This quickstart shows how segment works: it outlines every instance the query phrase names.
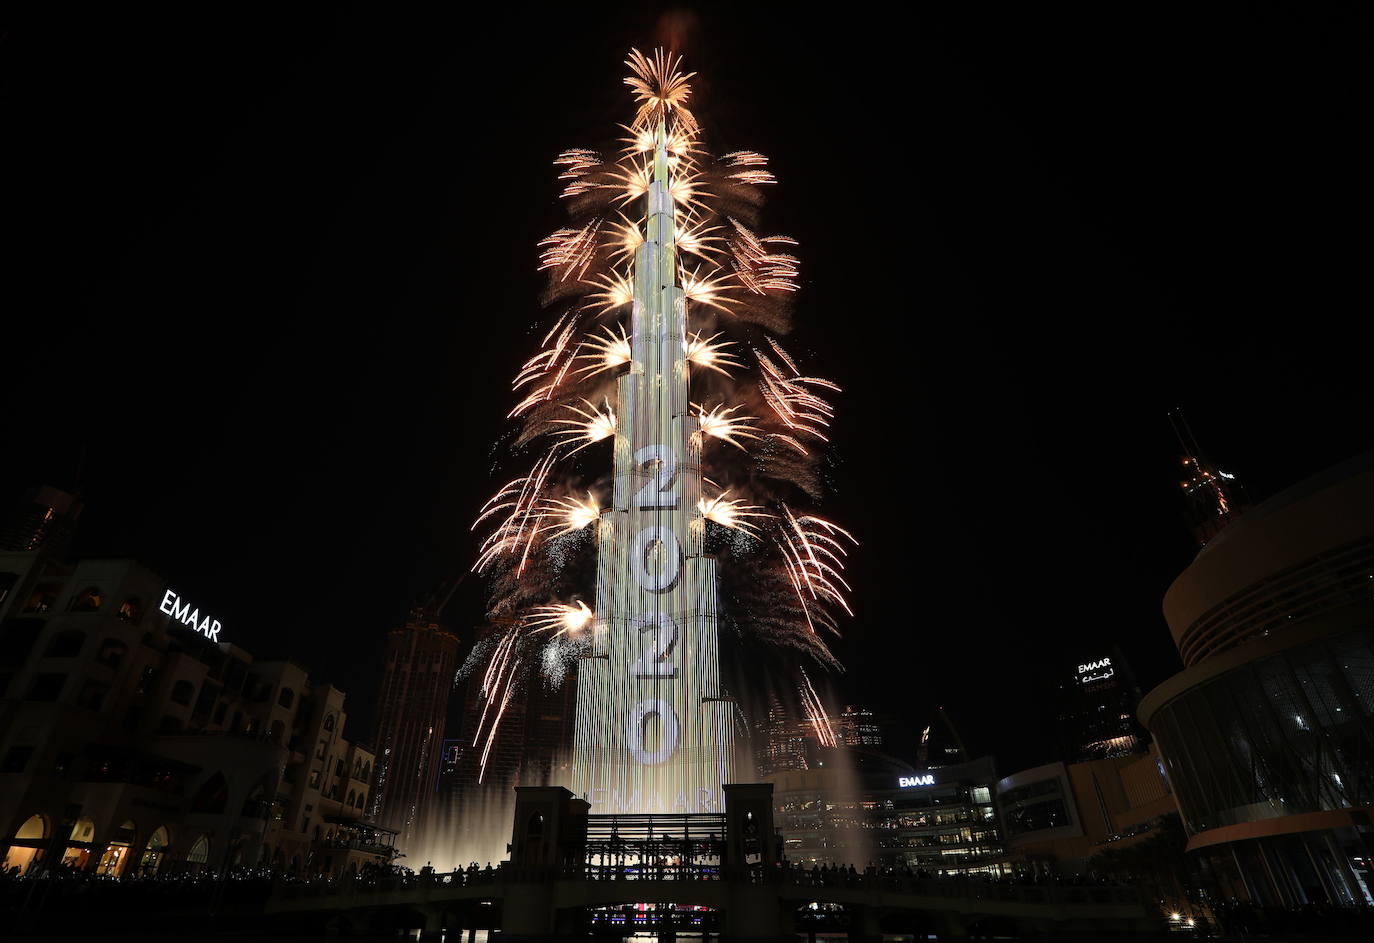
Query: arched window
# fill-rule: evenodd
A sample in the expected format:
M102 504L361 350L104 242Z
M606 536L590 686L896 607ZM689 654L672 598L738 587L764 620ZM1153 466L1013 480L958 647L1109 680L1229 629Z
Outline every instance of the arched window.
M35 814L25 820L17 831L4 858L3 866L8 869L18 868L23 872L29 869L43 846L48 835L47 820L40 814Z
M122 875L129 859L136 832L135 822L127 820L111 837L97 865L97 874L118 877Z
M289 709L292 705L294 700L294 692L289 688L284 687L279 691L278 702L281 707Z
M47 822L42 814L34 814L24 821L13 837L17 840L40 840L47 838Z
M150 877L155 875L162 863L169 841L167 826L160 826L151 835L140 860L138 872L140 876Z
M119 619L124 622L130 624L137 624L141 619L143 615L143 608L141 600L137 597L130 597L121 604L117 614Z
M208 837L202 834L192 846L187 857L187 862L194 865L202 866L206 864L208 860L210 847Z
M97 662L111 668L117 668L127 653L129 647L119 638L108 637L101 641L97 656Z
M361 779L366 782L370 781L371 769L370 763L364 763Z
M185 705L189 705L194 694L195 687L192 682L185 680L180 680L174 683L169 699L178 704Z
M65 630L58 633L50 643L45 653L45 657L56 658L73 658L79 655L85 640L85 633L78 630Z
M87 817L76 821L72 827L62 859L63 865L77 871L85 871L93 858L94 822Z
M94 612L99 610L104 600L101 590L97 587L92 586L87 588L73 598L69 609L74 612Z
M28 613L42 613L47 612L55 606L61 587L60 583L47 583L38 585L30 596L24 607L23 612Z
M326 716L323 726L325 731L333 732L335 728L335 718L333 714L330 714Z
M347 802L346 804L351 808L356 806L357 798L356 791L350 791L348 795Z

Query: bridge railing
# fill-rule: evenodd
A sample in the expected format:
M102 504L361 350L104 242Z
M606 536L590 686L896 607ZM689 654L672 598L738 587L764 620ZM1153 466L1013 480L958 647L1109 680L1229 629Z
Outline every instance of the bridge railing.
M1121 885L1058 883L1029 884L961 876L920 876L906 873L886 872L850 873L842 870L828 871L797 868L781 868L776 870L778 879L797 887L832 888L848 888L885 891L906 895L1032 903L1079 904L1140 904L1141 898L1138 888Z
M1142 902L1139 890L1130 886L1059 883L1025 884L956 876L923 876L907 873L830 871L797 867L750 865L732 872L718 865L651 863L605 865L577 864L555 867L514 867L506 863L492 869L437 872L371 874L329 881L281 883L274 894L287 901L346 896L374 895L425 887L433 889L489 888L499 897L499 884L562 881L613 882L666 881L735 881L752 884L778 884L803 890L814 889L821 898L829 888L938 898L1067 905L1100 904L1137 905Z
M293 900L386 893L424 887L466 887L489 886L505 878L510 869L504 863L500 868L473 870L460 869L450 872L436 872L361 874L351 877L305 882L280 882L273 895L285 900Z

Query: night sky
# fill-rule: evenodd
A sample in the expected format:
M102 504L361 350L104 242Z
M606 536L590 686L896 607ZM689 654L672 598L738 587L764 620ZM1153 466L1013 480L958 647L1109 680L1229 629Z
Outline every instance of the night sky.
M601 146L630 112L621 59L672 34L689 61L709 148L768 153L781 184L769 190L763 229L798 237L804 277L790 349L842 385L825 513L852 528L862 545L852 565L856 617L836 647L850 671L832 682L832 698L871 701L914 728L943 703L974 750L996 752L1003 772L1055 758L1049 694L1067 666L1119 643L1147 690L1179 667L1159 607L1164 590L1195 552L1183 518L1169 409L1182 406L1205 450L1259 499L1371 446L1371 141L1368 13L1350 4L1267 12L1248 8L989 12L953 23L859 6L721 13L506 4L478 15L231 7L67 15L61 22L11 22L0 41L0 94L5 152L3 373L7 422L0 496L7 504L38 482L79 489L87 503L76 552L140 557L224 621L225 635L259 657L291 655L349 692L354 720L369 723L383 638L411 604L472 564L474 512L513 466L492 467L513 401L508 381L542 336L535 242L564 222L551 160L564 146ZM482 616L482 591L466 580L443 615L467 639Z

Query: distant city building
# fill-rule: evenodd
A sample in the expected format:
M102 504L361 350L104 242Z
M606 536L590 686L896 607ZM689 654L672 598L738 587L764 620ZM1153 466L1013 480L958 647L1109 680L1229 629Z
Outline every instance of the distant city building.
M55 558L65 557L74 529L83 507L80 497L50 486L41 486L30 490L0 525L0 551L43 551Z
M969 756L962 739L949 716L943 707L936 707L926 725L922 728L918 741L916 756L917 765L924 768L930 768L962 764L969 761Z
M772 695L762 727L754 736L754 756L757 775L761 777L785 770L806 770L814 764L817 741L814 726L794 716L777 695Z
M0 601L0 837L4 868L45 868L58 863L115 877L263 865L300 876L339 873L393 857L388 835L363 821L374 757L369 747L345 740L344 692L310 678L306 669L291 661L259 661L235 645L204 602L185 600L152 570L128 559L90 559L70 565L54 562L41 552L0 553L0 579L7 588Z
M838 715L817 720L795 716L775 694L770 700L766 717L754 741L754 758L757 775L762 776L785 770L805 770L817 766L818 758L835 745L852 747L875 748L883 745L884 737L881 720L871 708L860 705L846 705ZM834 745L829 743L833 735Z
M1126 661L1117 648L1105 648L1086 652L1066 666L1059 689L1058 730L1062 754L1066 761L1074 763L1138 753L1145 749L1147 738L1135 715L1141 695Z
M1125 849L1158 833L1166 817L1178 813L1159 754L1151 747L1148 752L1066 764L1058 761L1004 777L997 785L997 799L1009 848L1015 863L1026 871L1059 874L1081 874L1088 870L1091 857L1109 848Z
M1186 668L1145 695L1138 713L1156 740L1178 803L1191 852L1203 855L1228 896L1279 906L1374 903L1369 850L1374 843L1374 779L1369 762L1374 743L1374 453L1368 453L1300 483L1256 506L1211 539L1165 593L1163 612Z
M414 609L404 625L389 632L381 681L375 738L377 765L370 811L377 822L397 832L403 849L424 831L426 810L437 787L450 698L457 670L459 638L439 625L426 609Z
M470 802L507 801L516 786L562 785L570 781L576 694L575 676L571 674L555 687L546 682L538 664L530 664L516 681L490 745L484 732L490 731L491 715L477 678L468 680L462 702L461 737L449 744L439 786L439 802L456 822L462 819L465 804ZM487 637L495 627L489 625L477 629L478 640Z
M861 869L870 863L938 874L1003 874L1008 866L994 801L995 765L990 757L941 768L918 768L880 753L834 749L812 769L779 772L767 778L774 786L775 820L787 859L805 866L854 865Z
M838 717L834 719L833 724L838 740L842 745L854 747L879 747L883 745L884 740L881 722L871 708L859 705L846 705Z

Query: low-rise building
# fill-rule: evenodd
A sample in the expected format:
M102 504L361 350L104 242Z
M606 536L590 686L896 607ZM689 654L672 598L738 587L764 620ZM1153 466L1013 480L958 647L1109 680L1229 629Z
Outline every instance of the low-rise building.
M345 739L345 694L290 660L258 661L231 641L232 634L202 601L184 599L158 574L130 559L90 559L67 565L39 552L0 553L0 840L4 867L25 869L56 864L118 876L265 864L295 874L335 873L393 857L384 834L363 822L374 758L369 747Z
M1156 834L1165 817L1178 812L1158 751L1151 745L1145 753L1069 764L1055 762L1019 772L998 781L996 789L1005 835L1013 861L1025 871L1072 875L1084 873L1091 857L1109 848L1126 848Z

